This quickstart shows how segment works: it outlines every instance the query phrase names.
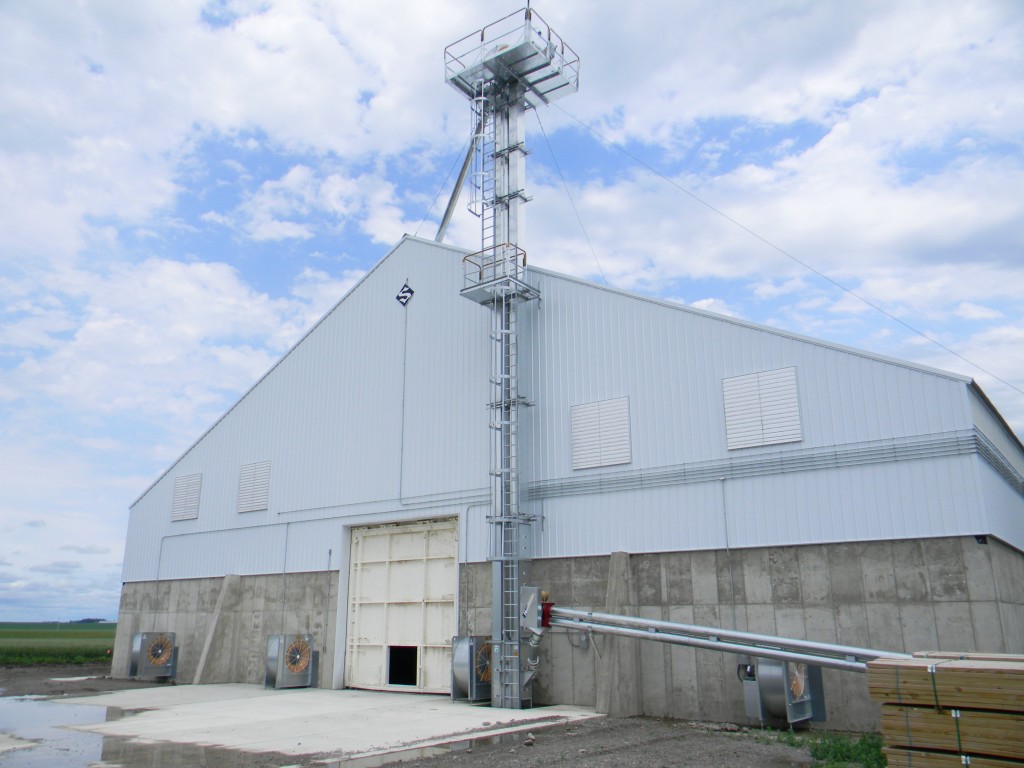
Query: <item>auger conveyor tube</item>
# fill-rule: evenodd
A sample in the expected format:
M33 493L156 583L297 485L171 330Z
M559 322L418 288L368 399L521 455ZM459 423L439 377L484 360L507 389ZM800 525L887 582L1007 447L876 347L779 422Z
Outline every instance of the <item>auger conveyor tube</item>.
M799 662L853 672L865 672L868 661L879 658L910 658L909 654L832 644L695 625L684 624L565 608L555 606L550 609L550 626L580 630L590 633L614 635L787 661Z

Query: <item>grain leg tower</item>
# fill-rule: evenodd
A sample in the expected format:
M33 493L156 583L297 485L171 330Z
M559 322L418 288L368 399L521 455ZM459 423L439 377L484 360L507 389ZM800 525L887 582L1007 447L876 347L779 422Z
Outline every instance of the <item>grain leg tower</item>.
M447 80L469 99L474 136L470 208L481 222L481 250L465 258L465 286L461 294L491 309L490 429L493 433L491 453L492 501L493 622L492 703L497 707L520 708L531 704L531 671L525 668L521 652L520 583L528 571L532 538L526 529L535 520L521 510L519 500L519 410L529 404L520 387L519 366L520 333L518 319L521 305L540 296L526 281L526 253L521 247L522 207L528 200L525 184L525 111L575 91L578 86L578 57L528 6L525 13L517 12L479 30L445 49Z

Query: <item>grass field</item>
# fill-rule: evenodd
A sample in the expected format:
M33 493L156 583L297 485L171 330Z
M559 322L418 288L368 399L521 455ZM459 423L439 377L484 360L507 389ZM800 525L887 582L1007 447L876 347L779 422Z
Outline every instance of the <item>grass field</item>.
M66 623L0 623L0 665L71 664L105 661L109 659L108 651L113 648L116 623L88 623L84 624Z

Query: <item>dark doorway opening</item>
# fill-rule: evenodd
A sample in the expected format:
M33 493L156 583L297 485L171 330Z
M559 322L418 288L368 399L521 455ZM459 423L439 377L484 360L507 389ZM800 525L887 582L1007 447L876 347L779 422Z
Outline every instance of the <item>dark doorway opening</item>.
M417 682L418 658L418 648L414 646L389 646L388 685L406 685L415 686Z

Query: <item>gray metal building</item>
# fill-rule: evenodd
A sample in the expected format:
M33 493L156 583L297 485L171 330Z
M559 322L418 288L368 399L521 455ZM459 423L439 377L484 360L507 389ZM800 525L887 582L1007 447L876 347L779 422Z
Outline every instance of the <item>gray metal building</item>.
M641 616L886 649L1024 652L1024 448L976 384L967 378L671 303L657 301L534 268L528 278L543 297L520 308L520 496L531 518L533 558L522 580L548 589L560 605L604 609L611 552L630 552L630 611ZM176 632L180 681L261 682L268 634L310 633L320 654L319 685L447 692L451 636L490 633L492 627L489 504L489 312L462 297L466 251L407 236L286 355L131 506L113 673L125 674L134 632ZM632 681L645 714L743 721L743 703L732 656L653 644L637 650L640 674ZM600 640L553 632L544 641L535 702L596 704ZM837 727L872 727L876 717L859 675L825 672L830 721Z

